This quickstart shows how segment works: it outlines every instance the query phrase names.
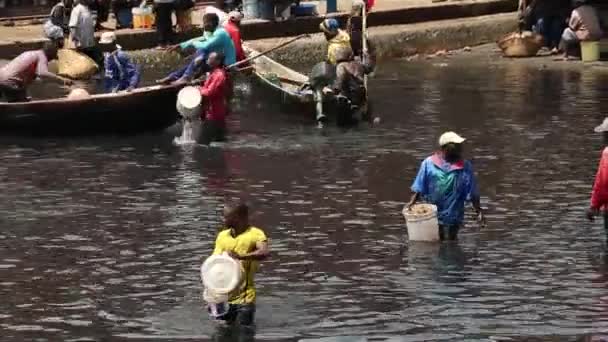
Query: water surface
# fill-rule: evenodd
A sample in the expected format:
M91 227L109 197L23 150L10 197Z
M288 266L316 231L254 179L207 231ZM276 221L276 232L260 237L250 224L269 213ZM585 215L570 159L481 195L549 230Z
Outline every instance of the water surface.
M324 135L319 134L308 117L280 107L264 89L242 85L245 96L230 121L232 140L225 147L174 147L168 134L68 139L25 139L5 137L0 143L0 221L3 228L0 232L0 340L73 341L143 340L236 340L218 337L201 304L198 268L202 259L210 253L219 222L222 203L243 197L253 205L255 224L265 229L272 240L273 258L264 263L257 278L259 292L256 339L260 341L292 341L330 337L330 341L358 341L352 336L391 341L428 341L549 340L598 340L608 329L608 266L601 223L588 224L583 219L601 145L592 130L606 114L608 77L592 71L536 70L521 64L395 62L381 67L371 85L371 97L383 121L379 127L348 130L331 129ZM408 244L400 211L420 161L433 151L438 136L449 128L468 138L467 151L479 173L483 204L489 208L488 227L480 231L470 215L457 245Z

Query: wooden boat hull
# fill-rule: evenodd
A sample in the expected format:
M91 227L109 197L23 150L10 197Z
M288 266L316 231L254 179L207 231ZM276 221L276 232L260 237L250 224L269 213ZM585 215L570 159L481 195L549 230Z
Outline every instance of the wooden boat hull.
M262 56L253 60L254 74L262 84L283 94L286 101L290 101L298 103L315 103L312 90L306 90L302 88L309 82L307 76L285 66L266 56ZM256 56L258 52L250 48L244 47L249 56Z
M176 100L178 91L183 87L175 84L175 86L156 86L137 89L129 93L94 95L88 98L75 100L69 100L65 98L18 103L0 103L0 131L22 135L42 134L51 135L65 135L137 133L154 130L161 130L175 123L178 117L176 109Z
M310 117L311 119L316 120L316 103L314 93L310 87L307 87L309 77L283 65L266 56L262 56L252 61L254 69L253 73L258 81L264 86L281 96L281 104L286 105ZM324 112L330 118L335 119L335 97L325 94L323 106ZM250 48L245 46L245 49L250 56L255 56L258 52Z

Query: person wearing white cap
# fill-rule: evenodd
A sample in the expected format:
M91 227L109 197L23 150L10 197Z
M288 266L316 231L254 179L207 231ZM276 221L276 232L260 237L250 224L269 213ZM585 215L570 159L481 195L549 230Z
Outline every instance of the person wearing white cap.
M606 231L608 242L608 211L607 213L608 205L608 118L605 118L602 124L596 127L594 132L603 134L603 140L604 148L602 152L594 183L591 198L590 208L587 211L587 216L590 221L593 221L595 216L598 216L602 210L603 211L604 219L604 227Z
M441 240L456 240L460 228L464 219L465 202L471 202L477 213L478 220L485 225L485 218L480 203L480 199L476 179L471 162L462 158L462 144L466 139L453 132L445 132L439 139L440 150L423 161L411 189L413 194L408 206L412 206L420 199L437 206L437 212L439 224L439 235Z
M215 244L213 255L227 253L235 259L241 261L244 271L244 278L245 284L239 290L235 291L229 299L229 306L228 313L220 319L230 324L236 323L242 326L251 326L254 322L256 295L254 280L254 276L259 267L259 261L266 259L270 254L268 239L264 231L249 224L249 207L243 203L234 205L227 205L224 209L225 228L218 235Z
M104 32L100 39L99 44L104 54L104 84L106 92L131 91L139 85L140 77L139 67L132 62L128 54L122 50L120 46L116 42L116 36L114 32Z

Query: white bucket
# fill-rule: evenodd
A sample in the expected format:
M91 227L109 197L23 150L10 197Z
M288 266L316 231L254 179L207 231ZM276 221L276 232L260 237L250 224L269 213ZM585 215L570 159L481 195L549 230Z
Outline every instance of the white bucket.
M241 263L227 255L224 254L220 255L213 255L206 259L201 268L201 279L206 289L217 296L226 295L233 292L242 285L243 275L243 269Z
M403 214L405 218L408 231L408 238L412 241L427 241L431 242L435 241L439 241L439 226L437 216L437 208L435 205L427 204L415 204L409 211L407 207L403 209Z
M178 93L176 106L177 110L184 118L192 120L200 116L201 109L202 95L200 94L200 90L196 87L189 86L184 88Z
M205 289L203 293L203 298L207 303L208 312L211 317L215 319L219 319L226 315L229 310L228 295L223 295L217 294L207 289Z

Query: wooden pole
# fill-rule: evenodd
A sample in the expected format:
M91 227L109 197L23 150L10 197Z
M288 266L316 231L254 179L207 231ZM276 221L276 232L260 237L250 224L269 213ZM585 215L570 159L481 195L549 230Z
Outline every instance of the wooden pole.
M362 10L362 46L363 54L362 58L366 58L364 57L368 54L367 37L367 6L366 2L364 2ZM366 96L367 98L368 82L368 76L366 73L364 76L364 87L366 92Z
M300 35L278 45L263 52L261 52L254 56L252 56L229 66L226 68L232 68L237 67L243 64L245 64L256 59L269 53L279 49L288 45L300 39L309 37L309 35L307 34L302 34L304 35Z

